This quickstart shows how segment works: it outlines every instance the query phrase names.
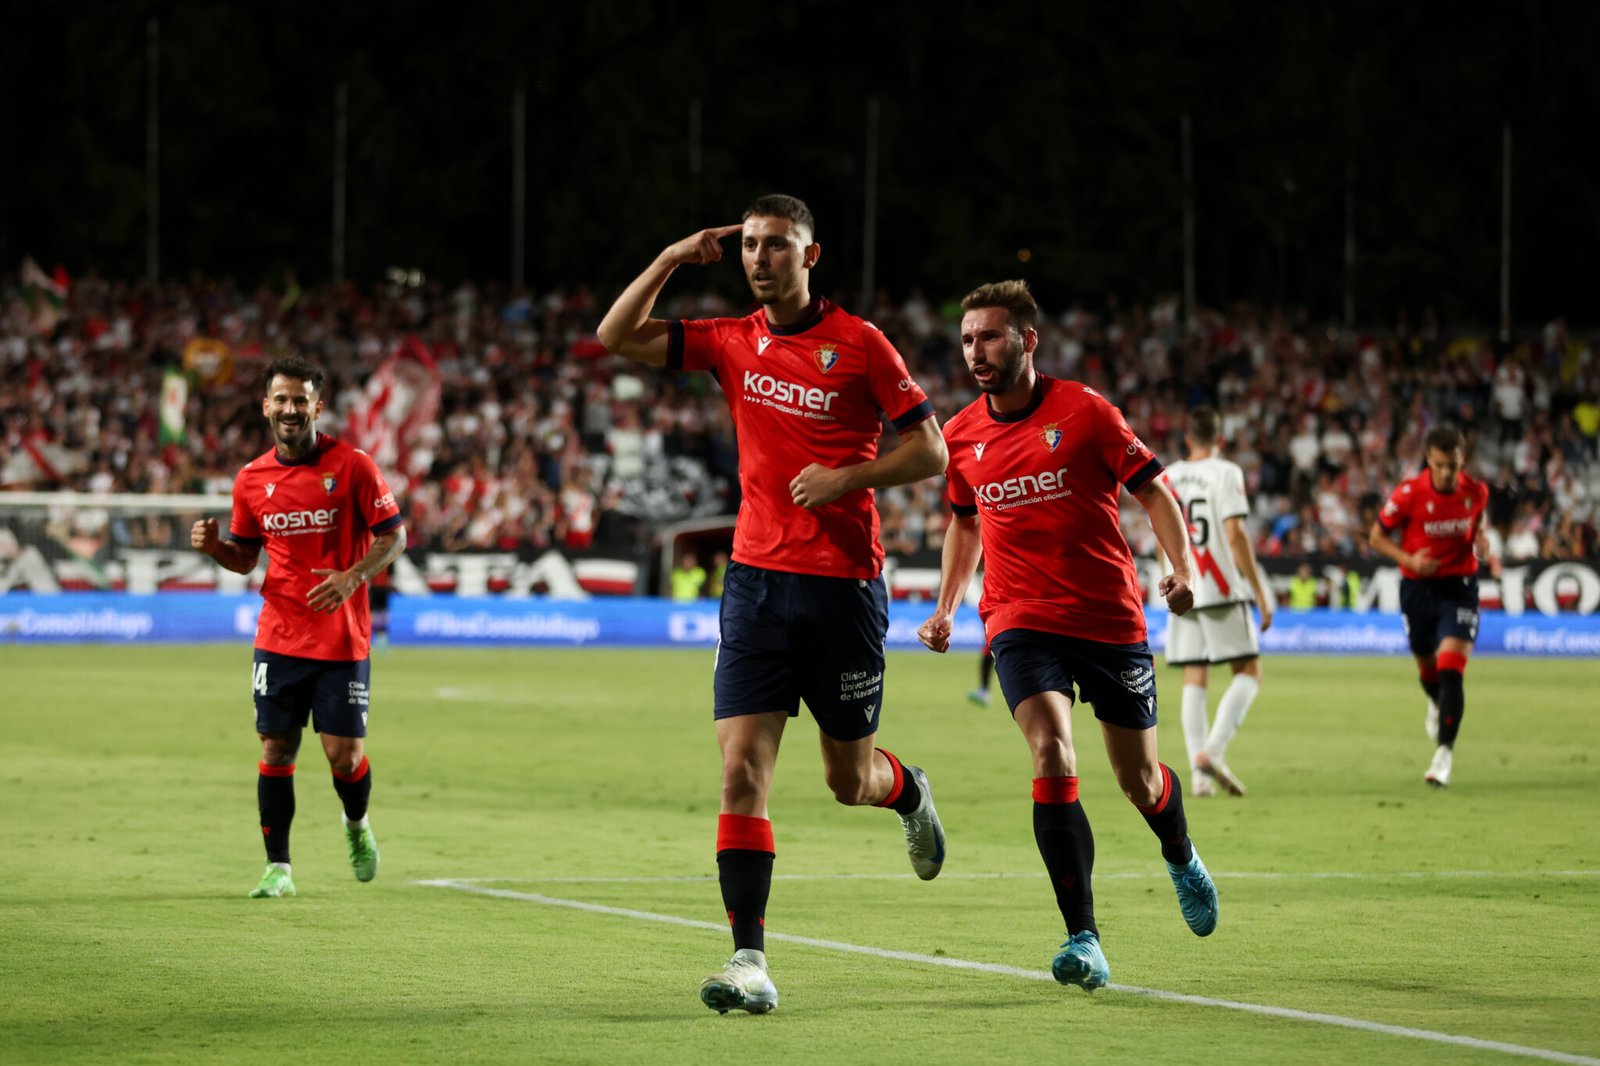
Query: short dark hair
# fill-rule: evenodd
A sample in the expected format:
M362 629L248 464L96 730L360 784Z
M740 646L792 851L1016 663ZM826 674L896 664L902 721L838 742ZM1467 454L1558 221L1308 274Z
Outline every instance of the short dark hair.
M814 239L816 233L813 215L807 205L797 197L776 193L760 196L749 205L743 215L741 221L757 216L787 219L797 225L805 227L809 235Z
M1008 313L1010 323L1021 333L1036 327L1038 319L1038 306L1025 280L1015 279L985 284L971 291L962 299L961 306L963 312L992 307L1004 308Z
M1424 441L1425 449L1452 452L1463 447L1463 439L1459 430L1453 424L1445 423L1435 427L1428 432Z
M1221 437L1221 420L1217 409L1207 406L1198 406L1190 411L1187 418L1187 434L1196 441L1205 444L1215 444Z
M324 381L323 371L307 359L298 355L290 355L274 359L264 369L262 379L263 392L270 390L273 379L278 375L308 383L314 391L320 392Z

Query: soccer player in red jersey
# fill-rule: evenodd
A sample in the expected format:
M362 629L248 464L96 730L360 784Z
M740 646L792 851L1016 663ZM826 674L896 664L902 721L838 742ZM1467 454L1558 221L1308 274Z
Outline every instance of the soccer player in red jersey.
M887 606L873 488L918 481L945 469L946 452L931 405L891 344L875 327L809 291L810 274L821 254L810 209L793 196L769 195L755 200L740 223L703 230L668 246L618 298L598 328L607 349L651 365L712 372L726 395L739 443L742 500L720 606L720 637L714 673L714 720L723 759L717 839L718 876L736 950L725 968L701 983L700 998L710 1008L765 1013L778 1003L764 953L764 918L775 851L767 801L783 730L803 699L819 726L825 781L840 804L887 806L900 816L914 871L925 880L937 875L944 859L944 837L925 772L874 746L882 702ZM669 321L648 317L665 282L680 265L718 262L723 238L739 234L743 270L760 309L745 318ZM878 442L885 417L900 437L897 446L880 456Z
M288 836L295 810L293 777L303 729L309 719L320 736L341 804L351 863L358 881L373 880L380 857L366 814L373 780L364 750L369 704L370 611L366 583L399 556L407 541L395 497L369 455L316 430L316 421L323 409L321 370L300 357L274 360L265 370L266 392L262 408L274 434L275 448L246 465L235 479L229 537L221 539L216 519L202 519L191 527L191 545L233 573L251 573L264 545L269 559L255 644L252 687L262 754L258 770L258 803L268 865L251 898L294 896Z
M1024 281L985 284L964 297L961 336L966 363L982 395L944 428L950 456L947 478L952 517L944 542L939 594L933 615L918 629L922 644L941 654L949 648L952 620L981 557L986 565L980 606L1002 693L1032 752L1035 837L1069 936L1051 963L1056 980L1094 990L1111 980L1094 915L1092 891L1093 835L1078 795L1078 773L1070 723L1074 694L1092 704L1118 784L1156 834L1186 922L1201 937L1214 931L1218 910L1215 886L1189 838L1180 780L1157 756L1155 666L1148 646L1141 585L1119 523L1118 496L1124 487L1143 505L1172 569L1158 584L1171 610L1182 615L1193 603L1187 533L1179 505L1160 477L1162 466L1111 403L1087 386L1038 373L1033 366L1038 308Z
M1395 487L1368 533L1374 549L1401 568L1401 607L1411 648L1428 701L1426 730L1437 746L1423 780L1439 789L1450 786L1454 745L1464 711L1463 677L1476 637L1479 622L1478 563L1482 522L1489 497L1488 486L1464 473L1463 441L1455 427L1441 424L1424 437L1426 469Z

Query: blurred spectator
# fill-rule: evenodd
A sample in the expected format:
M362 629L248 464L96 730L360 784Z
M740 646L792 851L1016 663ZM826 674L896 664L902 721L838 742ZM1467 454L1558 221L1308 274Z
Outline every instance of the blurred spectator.
M684 551L680 556L670 575L670 598L675 602L692 602L700 597L704 589L707 578L707 571L699 565L697 557L693 551Z
M1319 583L1309 562L1300 564L1294 577L1290 579L1288 602L1291 611L1308 611L1317 607Z

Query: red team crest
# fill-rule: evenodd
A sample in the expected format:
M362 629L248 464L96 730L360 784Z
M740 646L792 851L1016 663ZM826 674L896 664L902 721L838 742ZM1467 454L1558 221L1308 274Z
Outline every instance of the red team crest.
M824 372L829 372L838 361L840 357L835 345L829 342L813 352L813 357L818 367Z
M337 478L332 474L325 473L321 475L321 482L326 494L332 494L338 483Z
M1063 433L1058 427L1060 423L1052 422L1045 425L1038 435L1040 439L1053 454L1063 439Z

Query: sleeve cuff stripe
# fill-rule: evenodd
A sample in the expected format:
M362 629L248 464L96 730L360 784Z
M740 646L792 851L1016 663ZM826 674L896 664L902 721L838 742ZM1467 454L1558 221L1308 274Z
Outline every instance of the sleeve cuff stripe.
M893 420L892 424L898 433L926 420L934 414L931 401L925 400L915 407Z
M1123 484L1130 493L1136 493L1144 487L1152 480L1161 474L1164 468L1158 459L1153 457Z

